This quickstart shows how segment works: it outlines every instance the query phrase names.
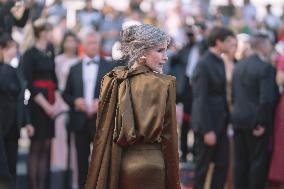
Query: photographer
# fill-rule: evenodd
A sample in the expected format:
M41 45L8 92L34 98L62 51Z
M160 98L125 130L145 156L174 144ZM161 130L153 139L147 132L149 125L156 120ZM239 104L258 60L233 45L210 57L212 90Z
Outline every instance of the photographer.
M12 0L0 0L0 34L7 33L11 34L13 26L24 27L29 17L30 8L31 4L29 0L29 2L18 1ZM14 14L14 13L19 11L22 7L24 10L22 16L19 18L17 18Z

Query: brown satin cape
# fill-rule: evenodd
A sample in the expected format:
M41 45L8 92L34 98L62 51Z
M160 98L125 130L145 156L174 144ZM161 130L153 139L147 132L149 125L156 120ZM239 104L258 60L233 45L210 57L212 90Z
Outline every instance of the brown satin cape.
M99 108L96 125L97 129L94 141L92 154L85 189L118 189L119 170L121 161L121 145L132 144L136 137L131 101L129 81L127 78L151 71L148 67L142 66L134 70L129 70L125 67L118 67L104 77L101 88Z

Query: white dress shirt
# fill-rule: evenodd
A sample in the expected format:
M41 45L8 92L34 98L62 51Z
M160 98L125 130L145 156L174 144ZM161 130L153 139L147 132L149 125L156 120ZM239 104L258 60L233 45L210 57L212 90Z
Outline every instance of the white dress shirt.
M87 107L87 108L91 108L93 102L96 84L97 77L98 73L99 65L94 63L89 63L92 61L93 61L99 62L101 57L97 56L92 59L86 56L85 56L82 63L83 63L83 87L84 97Z
M193 73L198 62L200 54L199 56L199 47L196 45L194 45L190 50L190 52L188 56L188 62L186 68L186 75L191 79L193 75Z

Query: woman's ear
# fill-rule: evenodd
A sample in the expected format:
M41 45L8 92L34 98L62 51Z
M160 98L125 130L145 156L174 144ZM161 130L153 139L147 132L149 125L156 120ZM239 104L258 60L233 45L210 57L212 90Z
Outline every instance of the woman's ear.
M143 56L139 57L138 62L141 64L145 64L146 62L146 56L142 55Z

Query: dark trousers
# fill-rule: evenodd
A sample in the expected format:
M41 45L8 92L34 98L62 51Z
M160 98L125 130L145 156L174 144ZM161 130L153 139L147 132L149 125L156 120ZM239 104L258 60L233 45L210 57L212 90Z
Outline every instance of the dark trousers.
M9 170L14 180L16 180L16 170L18 150L18 140L19 132L17 126L14 124L10 129L7 135L5 136L4 141L5 152L6 154Z
M89 163L90 150L90 146L93 141L95 130L96 124L95 126L95 121L96 120L92 119L91 120L87 120L85 124L83 129L75 132L75 141L77 157L78 173L78 179L79 189L84 189L85 184L87 176Z
M210 189L223 189L226 179L228 169L229 155L229 145L228 138L225 132L217 137L217 143L213 146L209 146L205 144L203 139L203 135L199 133L195 133L195 159L196 163L195 174L195 178L194 189L204 189L204 184L208 170L210 162L215 163L212 179L211 185Z
M185 119L182 123L181 128L180 143L181 153L182 151L181 157L185 160L188 153L189 149L188 151L188 143L187 143L189 128L190 130L190 125L189 121L185 121Z
M9 169L9 170L11 174L15 181L16 177L16 169L17 159L18 143L18 139L16 138L7 138L4 142L7 160L8 165Z
M182 159L186 159L186 157L189 151L188 146L187 140L188 138L188 133L191 128L191 115L192 97L192 89L190 85L188 84L186 85L185 86L184 91L182 96L183 110L183 118L181 127L180 144L180 148L182 153L181 156ZM187 78L186 83L189 83L188 79Z
M258 137L252 135L252 130L245 131L241 131L235 130L234 135L234 178L234 189L264 189L266 185L267 174L268 170L268 142L269 140L267 132L263 135Z
M5 151L4 138L2 133L2 129L1 120L0 121L0 188L6 189L5 188L13 189L15 188L15 184L11 175L9 169L7 161L6 153Z
M3 98L0 101L4 107L0 107L1 109L0 114L1 112L0 121L0 128L2 131L3 143L4 151L6 158L9 171L12 177L14 183L16 180L16 166L17 164L18 146L19 131L16 122L16 105L11 103L12 104L6 103L6 107L5 105L3 101L2 102Z

